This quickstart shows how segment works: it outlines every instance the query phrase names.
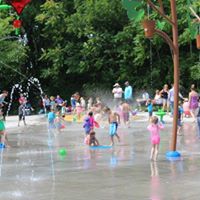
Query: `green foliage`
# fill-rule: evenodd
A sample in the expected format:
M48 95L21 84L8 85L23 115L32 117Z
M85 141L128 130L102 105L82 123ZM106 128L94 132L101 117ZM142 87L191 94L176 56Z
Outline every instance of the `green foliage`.
M195 63L197 64L195 65L190 68L191 74L192 79L195 80L200 80L200 62L197 62L199 63Z
M192 0L194 1L187 0L187 5L184 9L185 12L187 12L187 18L188 22L187 35L189 34L189 36L191 39L195 39L198 32L198 31L199 26L197 22L196 24L194 18L195 20L195 18L192 13L190 9L188 8L192 7L194 10L198 10L200 6L200 4L198 0Z
M144 38L144 33L140 22L144 15L146 8L146 2L134 0L100 0L86 0L82 1L76 0L72 3L68 5L65 0L61 2L52 0L45 3L41 6L41 13L37 15L36 20L42 28L41 35L43 38L43 43L40 61L44 63L40 73L42 77L63 82L70 85L74 80L79 80L77 87L89 85L97 86L102 85L109 86L116 81L122 82L128 79L135 88L148 87L155 87L160 88L162 84L173 82L173 67L171 53L167 44L159 37L155 37L152 41L152 67L150 63L150 41ZM188 8L184 7L183 0L178 1L178 12L181 17L179 18L180 30L180 43L184 49L188 45L190 32L187 19ZM154 12L150 11L150 18L158 19L156 27L170 34L171 26ZM181 76L185 79L185 73L188 73L188 68L181 68ZM188 52L184 50L180 52L182 57L188 56ZM197 57L193 56L190 60L183 65L194 62ZM129 17L132 15L130 23L123 8L127 10ZM166 9L170 8L169 4L165 4ZM182 81L183 85L186 82Z
M18 72L24 74L28 77L32 75L40 78L45 91L51 94L69 95L75 91L94 87L110 89L115 81L122 83L128 79L135 89L140 89L144 87L161 88L163 84L173 82L173 65L171 53L169 47L162 38L155 36L151 41L144 38L144 31L141 25L141 20L145 17L145 13L147 9L146 1L128 0L75 0L71 1L67 0L42 0L40 1L32 1L30 5L25 9L22 16L24 31L27 32L29 43L29 49L14 39L0 41L0 60L1 78L8 76L10 81L0 79L8 85L19 79ZM186 5L187 0L178 0L177 7L179 29L180 61L180 76L181 84L186 88L194 81L199 80L198 75L199 64L194 65L198 59L198 52L196 48L194 37L196 34L197 29L192 21L194 19ZM1 19L0 24L0 39L14 34L12 23L12 19L6 11L0 14ZM171 26L162 18L156 13L150 9L150 14L148 17L157 21L156 26L160 29L171 35ZM199 1L195 0L190 2L194 9L200 9ZM164 1L165 12L170 15L170 3ZM30 61L34 66L27 72L23 66L30 65ZM12 66L11 70L5 65ZM159 2L153 1L157 6ZM150 53L150 45L153 49ZM6 65L1 64L2 61ZM13 71L12 68L18 71Z
M1 11L0 14L0 64L0 68L1 74L0 72L1 85L1 89L5 87L7 87L14 83L17 79L20 81L19 76L24 73L24 66L23 66L27 58L27 47L24 46L15 35L14 33L14 29L12 25L13 17L9 16L7 12L8 11ZM23 78L23 76L20 77Z
M144 13L144 8L142 8L143 2L138 0L122 0L122 4L125 9L127 10L127 14L130 20L138 21L142 21L140 20L144 17L145 11Z

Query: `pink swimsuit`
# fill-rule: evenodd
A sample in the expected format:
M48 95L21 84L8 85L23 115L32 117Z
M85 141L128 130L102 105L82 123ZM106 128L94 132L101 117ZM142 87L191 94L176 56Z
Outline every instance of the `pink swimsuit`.
M160 133L159 133L161 129L165 128L162 126L164 125L158 124L151 124L146 128L150 131L151 135L151 143L155 145L155 144L159 144L160 142Z

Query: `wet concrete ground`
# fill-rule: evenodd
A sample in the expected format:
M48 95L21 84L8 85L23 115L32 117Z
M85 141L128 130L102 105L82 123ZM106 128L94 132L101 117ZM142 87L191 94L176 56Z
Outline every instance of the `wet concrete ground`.
M55 131L48 132L46 120L43 116L35 116L27 117L28 126L17 127L16 117L8 117L7 122L10 143L12 147L0 151L0 198L6 200L74 200L91 200L95 199L102 200L112 199L119 200L164 200L194 200L198 200L200 195L199 189L200 171L200 142L196 136L196 125L186 118L182 131L183 135L178 137L177 149L182 155L181 160L174 162L166 160L165 154L169 149L171 133L171 118L166 117L166 125L164 130L161 134L161 140L160 151L158 162L150 162L149 157L150 147L149 134L146 129L148 123L146 117L142 113L140 118L132 121L132 128L119 127L119 134L121 138L121 143L117 143L113 148L107 149L92 150L83 144L84 135L84 131L81 124L73 123L66 123L66 128L60 134ZM106 145L110 144L107 126L104 128L96 129L97 136L101 144ZM67 152L67 156L61 157L57 152L62 148L66 148Z

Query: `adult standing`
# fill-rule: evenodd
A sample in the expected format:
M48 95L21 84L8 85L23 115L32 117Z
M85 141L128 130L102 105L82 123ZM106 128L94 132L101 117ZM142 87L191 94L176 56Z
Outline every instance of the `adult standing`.
M51 112L50 111L51 105L50 104L50 100L48 96L49 95L45 95L43 99L43 108L45 109L45 113Z
M195 89L196 89L194 84L193 84L190 89L191 91L189 94L189 105L190 113L194 121L195 121L196 117L195 115L198 107L198 102L199 96Z
M132 92L133 94L132 85L131 87L128 81L125 82L125 83L124 98L126 102L130 104L132 101L132 94L133 96Z
M161 98L161 94L159 90L157 89L155 92L155 94L153 102L155 105L162 106L162 100L164 99Z
M59 96L61 95L57 95L56 99L55 100L56 106L58 111L60 111L63 103L65 101Z
M114 87L112 91L112 92L114 96L114 100L115 106L118 106L120 103L122 99L122 97L123 91L119 84L120 83L114 83L116 84L112 86Z
M171 116L173 116L174 110L174 84L170 85L173 87L169 90L168 97L169 104L170 106ZM183 96L179 93L179 97L183 100L184 100Z
M200 106L199 104L199 109L197 115L197 125L198 127L197 126L198 130L198 136L200 140ZM200 99L199 102L200 104Z
M169 110L169 106L168 95L169 91L168 86L166 83L163 87L163 88L160 92L162 100L163 106L163 110L165 111L166 110L168 114Z

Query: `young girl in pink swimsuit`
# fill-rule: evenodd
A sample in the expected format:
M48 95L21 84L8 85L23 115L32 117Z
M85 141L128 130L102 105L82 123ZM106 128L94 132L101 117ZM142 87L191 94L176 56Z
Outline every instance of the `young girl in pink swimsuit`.
M163 125L158 122L158 118L155 116L153 116L151 120L151 124L146 128L149 130L151 134L151 143L152 145L150 159L154 161L156 161L157 160L158 152L160 141L160 130L164 128Z

